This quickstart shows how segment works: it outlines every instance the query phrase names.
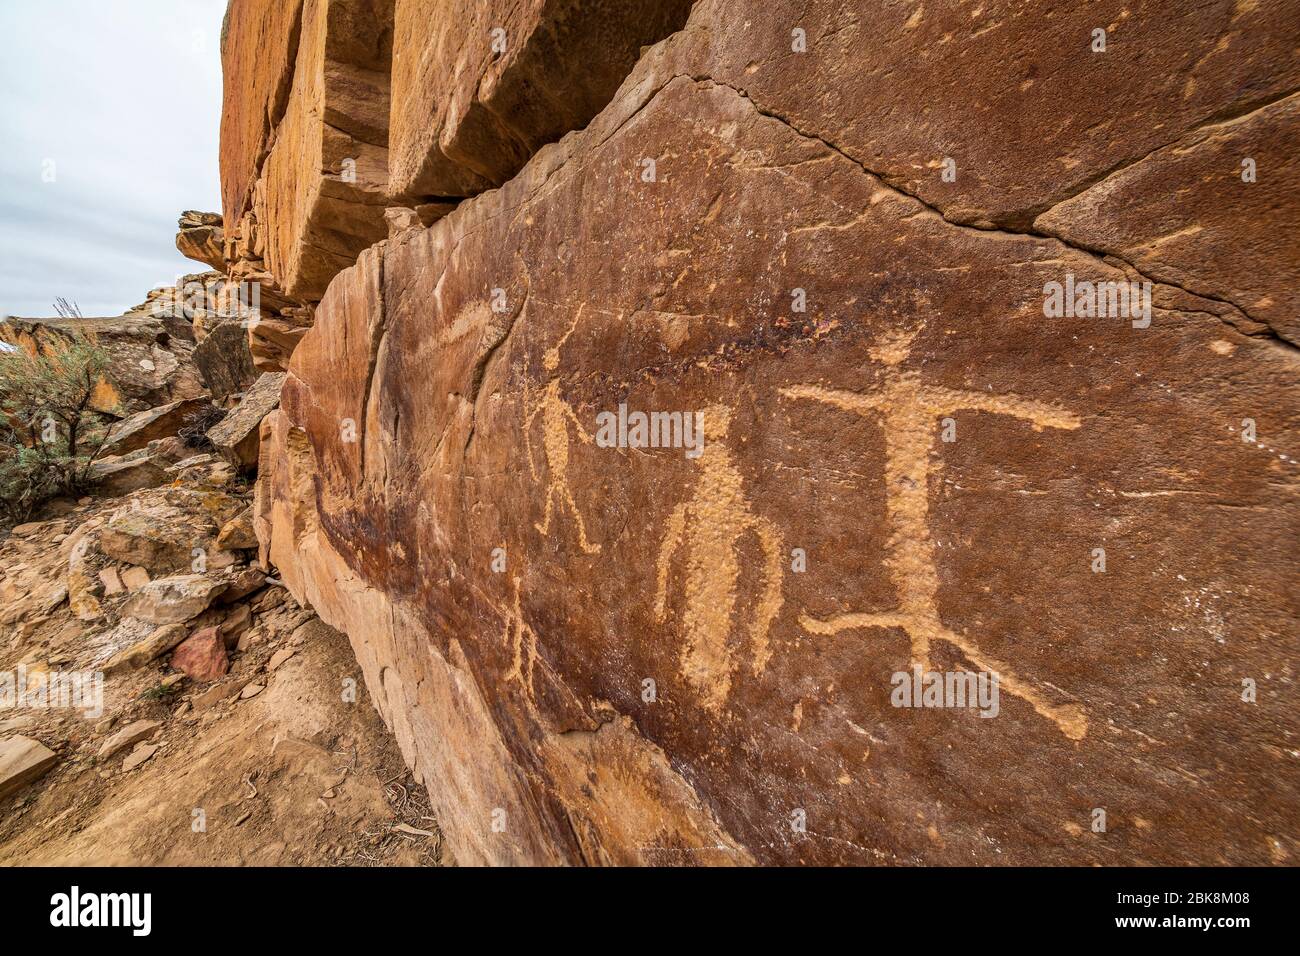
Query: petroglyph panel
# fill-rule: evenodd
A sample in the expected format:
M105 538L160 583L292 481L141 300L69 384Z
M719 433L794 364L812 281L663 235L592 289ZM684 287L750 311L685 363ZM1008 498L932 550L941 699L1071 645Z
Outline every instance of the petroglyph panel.
M1221 321L1212 303L1158 284L1149 329L1121 320L1045 320L1041 289L1068 274L1093 282L1129 279L1119 267L1053 239L955 226L818 139L762 111L671 43L648 54L613 104L586 131L540 151L517 178L434 224L374 247L332 284L293 360L283 404L286 429L302 429L314 451L312 527L370 603L332 596L333 563L299 569L322 617L351 634L372 684L390 667L415 714L445 713L447 685L504 766L480 773L477 754L413 735L424 781L459 814L447 833L468 861L681 862L707 850L711 862L1255 863L1294 853L1294 605L1286 578L1298 515L1295 462L1267 452L1297 448L1295 353ZM969 710L893 708L889 676L913 665L1000 671L1004 695L996 720ZM601 447L591 440L599 413L620 407L704 411L705 450ZM520 829L496 841L488 829L492 808L506 807ZM1233 428L1255 417L1267 444L1245 444ZM1096 806L1109 808L1105 840L1087 830ZM1257 703L1239 700L1243 676L1260 682ZM357 421L359 441L341 438L341 419ZM1096 547L1109 554L1104 575L1090 567ZM806 312L792 312L792 289L805 290ZM656 157L656 180L641 177L645 157ZM272 533L305 524L283 514Z

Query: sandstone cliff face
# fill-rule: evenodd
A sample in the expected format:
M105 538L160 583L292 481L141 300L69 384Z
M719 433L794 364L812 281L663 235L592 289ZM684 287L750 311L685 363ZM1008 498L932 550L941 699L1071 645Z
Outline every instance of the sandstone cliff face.
M285 112L263 170L263 186L255 193L253 212L266 231L266 264L288 296L312 301L319 300L332 276L354 260L360 251L385 236L383 215L387 177L388 65L391 59L392 0L305 0L292 89Z
M385 210L396 205L417 209L426 224L443 215L455 201L506 181L540 146L584 125L609 101L643 45L659 40L685 22L687 0L635 3L624 0L539 0L507 4L402 2L391 0L231 0L223 38L225 85L221 163L227 239L224 254L232 280L259 284L263 308L248 330L255 364L260 371L281 371L311 322L311 308L323 295L331 279L387 233ZM396 126L398 167L389 177L389 123ZM390 109L390 85L399 84Z
M433 802L458 860L497 863L1269 863L1295 859L1295 606L1288 581L1297 519L1297 356L1291 323L1297 256L1285 230L1299 68L1288 54L1284 3L1141 4L1119 19L1101 3L1046 15L992 3L975 29L968 13L890 8L856 18L839 4L700 2L683 30L647 51L591 126L537 152L514 177L426 228L406 218L332 280L290 362L280 410L263 421L255 523L264 554L294 593L350 637L376 703ZM997 673L997 712L895 706L894 675L914 669ZM601 416L621 408L702 421L703 447L605 447ZM1048 289L1130 281L1150 290L1149 314L1049 315ZM394 57L447 55L447 39L417 32L398 2ZM455 123L433 122L443 156L489 181L510 168L452 160ZM457 115L456 86L404 100L403 109ZM446 73L407 64L394 68L394 89ZM431 170L425 146L400 162L412 182ZM524 25L543 6L501 5ZM1107 29L1106 52L1088 49L1093 28Z
M542 146L586 125L610 99L637 60L641 47L659 40L683 25L692 4L686 0L517 0L484 4L475 0L397 0L392 89L391 194L423 196L467 196L507 181Z
M224 86L220 155L224 220L227 227L235 226L252 204L252 192L287 104L295 66L301 26L302 0L229 0L221 40Z

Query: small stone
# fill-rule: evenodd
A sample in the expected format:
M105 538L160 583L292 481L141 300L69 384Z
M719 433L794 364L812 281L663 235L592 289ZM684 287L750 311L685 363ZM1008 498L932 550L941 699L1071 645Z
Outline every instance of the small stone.
M227 589L221 598L225 603L229 604L242 599L256 592L265 586L266 580L266 574L260 568L248 567L236 573L229 581Z
M112 716L103 719L96 724L94 730L97 735L105 735L113 726L117 720L116 716Z
M171 667L186 674L192 679L199 682L211 682L226 674L229 669L229 661L223 639L216 628L210 627L196 632L178 646L171 657Z
M240 695L241 699L246 700L250 699L258 695L265 689L264 685L254 684L248 684L243 690Z
M4 797L41 777L53 767L58 759L55 753L36 740L23 736L15 736L0 740L0 797Z
M251 625L252 613L248 605L242 604L236 606L220 626L220 630L226 641L228 647L234 645L241 634L248 630Z
M264 613L278 607L284 603L285 597L285 589L278 587L270 587L253 601L253 609L259 613Z
M237 683L228 683L226 684L213 686L206 691L192 698L190 702L195 713L200 713L217 703L230 697L241 689Z
M207 561L208 570L223 570L234 566L240 562L240 558L236 553L226 550L218 550L209 553Z
M99 577L104 586L104 592L105 596L109 596L117 594L124 590L123 583L117 569L112 567L103 568L99 573Z
M253 530L252 517L252 509L248 508L225 524L220 530L216 542L217 548L232 550L252 549L257 547L258 543Z
M297 651L291 647L283 648L272 655L267 665L267 670L273 672L290 659L296 655Z
M137 747L124 761L122 767L123 772L128 772L143 764L154 756L159 749L157 745L144 744Z
M132 566L124 570L120 575L121 581L126 588L132 591L138 590L150 582L151 579L149 573L144 567Z
M69 591L67 586L60 583L48 589L38 602L39 609L48 614L69 598Z
M126 748L147 739L154 734L161 725L160 721L140 720L128 725L109 738L100 749L98 756L101 760L107 759Z

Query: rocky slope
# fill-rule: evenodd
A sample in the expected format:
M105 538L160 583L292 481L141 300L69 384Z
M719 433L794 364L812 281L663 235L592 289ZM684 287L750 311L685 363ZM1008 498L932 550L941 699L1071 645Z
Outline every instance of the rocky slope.
M255 375L240 315L215 307L227 284L215 274L151 295L150 302L117 319L12 321L2 329L19 348L46 349L73 332L89 334L113 359L95 398L121 415L92 471L93 492L80 500L50 501L41 520L0 531L0 864L129 865L407 865L451 862L424 795L414 785L391 736L371 706L347 642L257 566L250 484L258 458L259 421L278 401L283 375Z
M347 642L246 559L254 553L247 487L229 464L208 453L166 464L166 449L182 454L174 437L145 448L161 475L147 487L114 497L109 484L79 502L55 502L49 518L12 529L0 542L0 673L7 696L0 712L0 863L11 865L407 865L450 861L424 799L414 788L391 737L370 706Z

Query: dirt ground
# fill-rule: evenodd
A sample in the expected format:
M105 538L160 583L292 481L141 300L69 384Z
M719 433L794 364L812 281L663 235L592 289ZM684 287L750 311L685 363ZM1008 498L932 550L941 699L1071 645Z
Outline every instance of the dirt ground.
M381 866L453 865L421 787L415 784L369 699L347 640L299 605L274 582L249 600L251 627L226 676L210 685L182 681L168 689L167 654L140 669L111 673L105 678L103 714L94 717L68 708L0 708L0 739L23 734L56 752L58 763L40 779L0 799L0 865L192 865ZM116 500L86 500L20 535L0 531L0 673L23 666L35 672L94 668L103 658L113 618L87 623L73 615L66 600L66 558L58 544L88 518L116 507ZM160 722L149 737L103 760L98 753L112 734L140 719ZM125 770L133 755L141 763Z

